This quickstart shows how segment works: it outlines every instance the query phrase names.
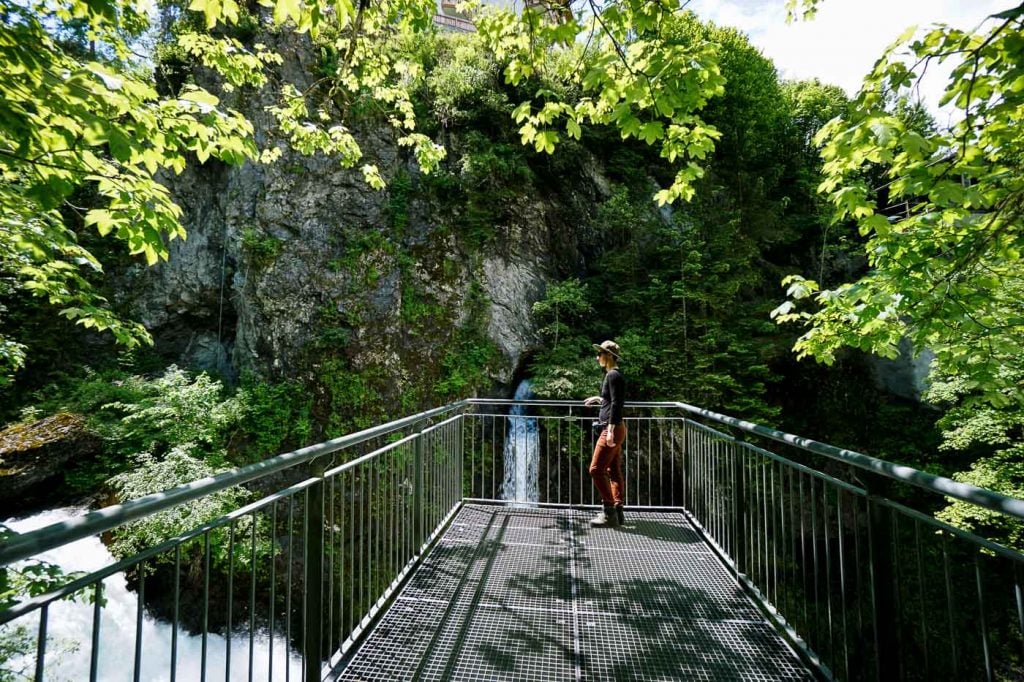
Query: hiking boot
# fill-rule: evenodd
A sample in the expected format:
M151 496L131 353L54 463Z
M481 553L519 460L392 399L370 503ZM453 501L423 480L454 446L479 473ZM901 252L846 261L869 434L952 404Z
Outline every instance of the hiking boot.
M617 524L620 526L625 526L624 507L620 503L619 505L615 505L614 510L616 516Z
M618 516L613 506L605 505L602 510L590 521L590 525L597 527L611 527L613 528L618 526Z

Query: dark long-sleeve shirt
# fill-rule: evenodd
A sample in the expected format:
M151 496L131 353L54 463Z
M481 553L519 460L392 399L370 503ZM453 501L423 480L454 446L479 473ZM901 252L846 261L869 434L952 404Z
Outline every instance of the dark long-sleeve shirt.
M617 369L613 368L606 373L602 386L600 394L604 401L600 409L599 420L600 424L619 424L622 420L622 414L625 397L625 380L623 374Z

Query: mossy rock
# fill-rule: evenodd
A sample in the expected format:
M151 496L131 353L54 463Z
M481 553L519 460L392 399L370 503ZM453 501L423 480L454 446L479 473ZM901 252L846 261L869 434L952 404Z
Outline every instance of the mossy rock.
M64 412L33 422L16 424L0 431L0 514L16 514L30 511L41 506L55 506L65 502L64 476L67 471L99 454L102 440L89 430L82 415Z

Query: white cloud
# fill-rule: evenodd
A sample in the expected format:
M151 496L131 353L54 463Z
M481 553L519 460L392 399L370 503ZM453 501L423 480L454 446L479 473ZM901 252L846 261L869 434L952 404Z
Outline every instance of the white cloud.
M904 30L913 25L923 29L939 21L966 30L973 30L989 15L1003 10L1013 3L1009 0L823 0L814 19L787 24L785 20L785 0L692 0L687 6L702 18L720 25L735 27L747 34L753 44L775 63L782 77L788 79L816 78L841 87L851 96L858 91L862 80L882 53ZM938 100L949 71L947 66L944 70L929 67L930 75L922 85L922 95L929 107L936 112Z

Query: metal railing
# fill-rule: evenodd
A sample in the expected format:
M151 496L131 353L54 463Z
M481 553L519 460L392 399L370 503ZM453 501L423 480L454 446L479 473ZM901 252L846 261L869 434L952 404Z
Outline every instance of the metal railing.
M33 650L25 653L36 679L44 679L56 657L48 625L62 598L92 600L92 619L78 646L89 654L87 679L104 679L109 652L100 644L105 625L105 580L124 575L138 596L133 640L119 643L116 679L140 679L146 658L162 655L168 679L185 678L179 653L181 637L199 638L199 679L324 679L343 662L465 500L542 505L589 505L599 503L587 470L594 442L590 426L595 413L576 402L466 400L5 540L0 546L0 566L10 566L82 538L113 532L141 518L194 503L221 490L248 484L261 498L220 518L196 521L194 529L0 612L0 629L31 625ZM687 515L773 622L826 678L849 679L1014 678L1024 662L1024 555L937 521L928 513L950 496L1024 520L1022 501L679 403L628 403L624 464L628 509L671 509ZM530 499L502 489L507 466L524 425L532 440L527 450L535 460L537 489ZM168 641L147 641L146 606L171 625ZM514 403L525 413L508 415Z
M471 33L476 31L476 27L474 22L466 18L438 13L434 13L433 18L434 24L443 30L446 30L461 33Z
M298 480L220 518L197 521L194 529L0 612L0 639L32 624L34 649L19 666L41 681L71 653L89 653L86 664L60 674L65 679L154 679L154 673L145 656L167 660L157 679L322 679L330 663L346 652L378 613L460 502L461 413L464 403L457 403L102 510L12 538L0 544L0 566L16 566L42 552L91 536L115 532L144 517L179 508L245 482L265 491L289 473ZM102 643L101 633L114 625L105 619L106 580L123 575L138 593L133 641ZM92 602L95 612L87 629L71 645L50 635L51 614L66 599ZM161 618L170 621L171 633L161 641L147 642L148 618L156 595ZM178 650L184 636L198 638L198 670L193 678ZM47 656L50 647L58 647L58 655Z
M1024 501L690 406L677 405L684 413L716 424L716 429L688 418L685 435L688 478L684 506L699 521L723 557L780 626L803 639L802 647L829 676L845 680L1019 679L1024 671L1024 555L939 521L924 511L943 507L950 497L1024 521Z

